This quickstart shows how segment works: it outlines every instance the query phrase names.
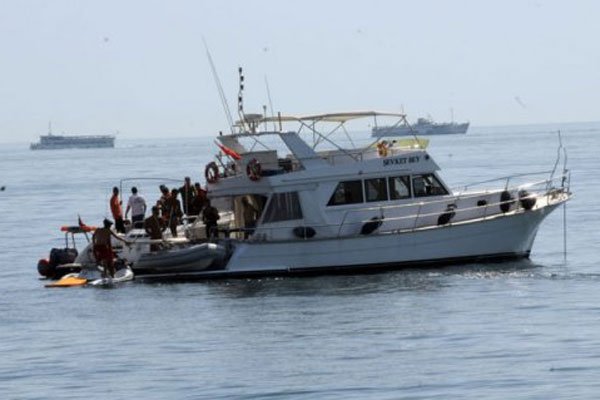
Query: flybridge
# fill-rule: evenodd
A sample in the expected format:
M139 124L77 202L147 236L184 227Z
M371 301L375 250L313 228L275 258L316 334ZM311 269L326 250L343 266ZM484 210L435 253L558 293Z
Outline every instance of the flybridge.
M259 114L245 114L242 119L235 122L233 133L219 136L218 139L223 145L239 154L248 153L247 149L241 145L237 139L248 138L255 140L252 149L257 145L267 148L258 138L262 136L274 135L281 137L288 147L292 146L297 149L303 149L298 151L298 158L314 158L314 152L308 151L308 147L315 151L321 145L327 144L357 160L356 150L361 150L358 153L372 150L380 140L380 138L361 149L356 147L346 127L347 122L363 118L373 118L373 122L376 127L378 117L390 117L398 119L397 124L406 122L406 115L399 113L369 110L371 111L359 111L302 115L279 115L270 117ZM428 141L419 140L415 138L415 140L401 140L397 146L415 149L425 149ZM340 145L331 138L336 133L343 133L355 149L351 150ZM297 123L296 130L285 131L283 125L287 123ZM298 138L303 135L309 135L312 141L310 145ZM334 126L329 125L327 130L322 130L319 126L325 123L334 124Z

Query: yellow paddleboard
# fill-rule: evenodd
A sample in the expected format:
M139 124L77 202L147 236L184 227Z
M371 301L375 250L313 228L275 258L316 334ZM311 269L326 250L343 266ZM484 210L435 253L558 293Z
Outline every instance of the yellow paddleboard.
M58 281L54 283L44 285L48 288L55 287L66 287L81 286L86 284L88 279L72 276L65 276Z

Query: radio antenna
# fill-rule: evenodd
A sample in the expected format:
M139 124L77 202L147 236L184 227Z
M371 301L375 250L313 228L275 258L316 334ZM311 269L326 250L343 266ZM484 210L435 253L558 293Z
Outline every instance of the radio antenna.
M244 113L243 99L244 83L244 78L243 71L242 66L238 67L239 79L238 103L238 115L243 128L246 130L247 129L246 125L246 121Z
M234 133L234 124L233 120L227 100L223 89L216 69L205 38L203 37L202 39L206 50L206 54L210 65L215 83L216 84L220 99L224 112L230 127L231 133Z
M276 131L277 129L272 99L269 85L268 80L266 74L265 77L265 82L268 98L273 125L273 130Z

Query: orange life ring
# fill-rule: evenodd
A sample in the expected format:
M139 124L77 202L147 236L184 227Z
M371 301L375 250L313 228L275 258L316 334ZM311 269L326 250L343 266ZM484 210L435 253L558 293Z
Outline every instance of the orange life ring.
M262 168L259 161L257 159L253 159L247 164L246 169L246 173L250 180L255 181L259 180L262 174Z
M217 164L214 162L210 162L212 163L207 164L205 168L205 176L207 183L213 184L216 183L219 177L218 168Z

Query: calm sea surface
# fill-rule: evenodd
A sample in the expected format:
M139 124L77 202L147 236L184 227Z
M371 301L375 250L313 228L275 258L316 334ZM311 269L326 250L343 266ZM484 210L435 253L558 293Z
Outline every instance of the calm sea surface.
M370 275L256 279L212 282L144 284L134 282L111 289L83 288L46 290L36 271L37 260L64 242L58 227L75 222L79 213L87 224L98 224L108 212L109 190L123 178L154 177L201 180L204 166L214 151L211 138L141 141L118 140L116 149L44 151L32 152L25 144L0 146L0 185L8 185L0 197L0 399L96 398L103 399L291 399L499 399L600 398L600 123L491 128L472 128L466 136L432 137L430 152L442 169L442 177L452 186L518 173L551 170L555 160L558 128L567 147L574 198L568 205L568 259L563 261L563 209L558 209L541 226L529 261L494 264L472 264L446 268L409 270ZM127 191L134 181L149 201L156 201L158 182L136 180L123 184Z

